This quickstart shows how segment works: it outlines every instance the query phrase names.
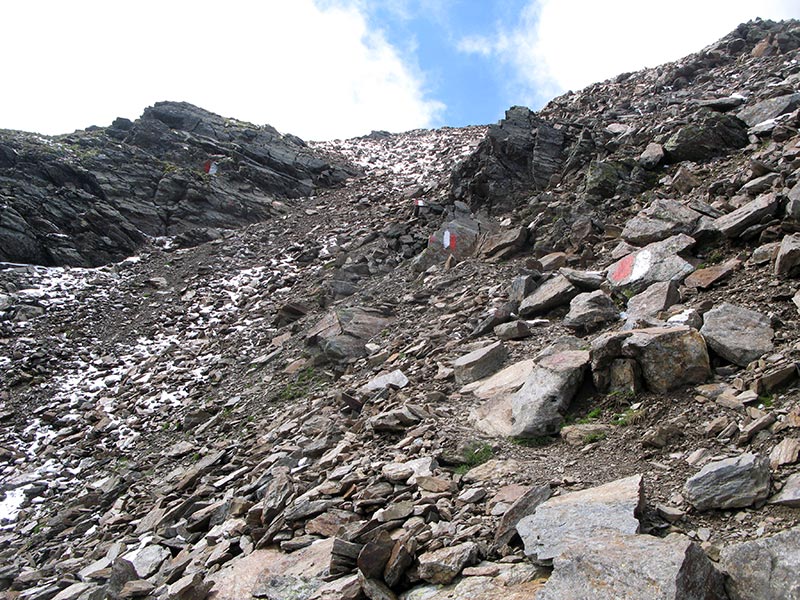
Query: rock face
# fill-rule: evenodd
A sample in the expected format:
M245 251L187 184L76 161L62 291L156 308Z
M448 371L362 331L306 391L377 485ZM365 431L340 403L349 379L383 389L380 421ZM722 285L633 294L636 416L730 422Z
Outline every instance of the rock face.
M730 115L716 113L709 110L699 113L695 121L681 128L669 138L665 144L664 149L670 161L677 162L688 160L694 161L705 160L734 149L741 148L747 145L748 141L746 124L739 119Z
M547 564L575 543L596 536L606 535L606 531L610 530L625 534L638 533L640 524L637 518L644 506L643 480L640 474L596 487L551 498L538 506L533 515L524 518L517 524L517 530L525 545L525 554L535 561Z
M270 126L257 126L221 117L186 103L160 102L149 108L134 122L118 119L110 126L50 138L17 132L0 132L0 188L5 206L0 228L0 261L49 265L97 266L132 255L149 237L184 235L184 241L207 241L219 236L218 231L260 221L278 214L272 200L310 195L316 188L337 185L356 172L353 168L329 163L294 136L282 135Z
M689 502L699 510L705 510L713 508L724 509L747 507L768 497L770 488L770 477L769 460L749 453L737 457L709 463L687 481L684 487L684 495Z
M497 124L489 127L486 138L472 155L455 170L452 177L453 197L473 207L508 208L510 199L532 188L542 190L549 186L553 177L560 171L564 160L564 151L567 141L562 130L547 122L525 107L515 106L507 111L504 119Z
M730 600L742 600L758 598L768 598L778 600L789 600L800 596L800 529L795 528L778 534L752 541L736 544L723 549L720 558L720 567L729 575L726 587Z
M626 599L655 598L667 600L727 600L722 577L699 546L682 535L673 534L664 539L643 535L624 535L610 529L599 537L576 541L553 559L554 572L536 599L547 600L559 600L567 598L594 599L613 598ZM769 596L749 596L753 598Z

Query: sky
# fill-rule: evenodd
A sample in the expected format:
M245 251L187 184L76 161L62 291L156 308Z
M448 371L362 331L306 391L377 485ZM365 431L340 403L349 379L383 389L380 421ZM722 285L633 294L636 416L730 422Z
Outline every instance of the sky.
M60 135L92 125L107 126L118 116L136 119L146 107L163 100L186 101L221 115L273 127L309 140L348 138L379 130L396 132L419 128L494 123L513 105L524 105L537 110L555 96L627 72L676 60L715 42L742 22L757 18L800 18L800 0L671 0L667 3L644 0L257 0L28 0L2 3L3 34L0 38L0 56L4 56L0 97L0 127Z

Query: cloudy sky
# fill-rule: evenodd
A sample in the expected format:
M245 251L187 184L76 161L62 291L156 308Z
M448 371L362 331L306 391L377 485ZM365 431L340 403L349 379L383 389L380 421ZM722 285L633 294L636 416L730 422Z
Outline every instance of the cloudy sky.
M135 119L145 107L161 100L184 100L223 115L260 124L267 123L310 140L352 137L377 129L401 131L415 128L495 123L510 105L521 104L538 109L554 96L621 73L677 59L716 41L741 22L756 18L800 18L800 0L671 0L665 3L642 0L253 0L29 0L4 3L0 54L3 58L0 127L57 134L93 125L108 125L117 115Z

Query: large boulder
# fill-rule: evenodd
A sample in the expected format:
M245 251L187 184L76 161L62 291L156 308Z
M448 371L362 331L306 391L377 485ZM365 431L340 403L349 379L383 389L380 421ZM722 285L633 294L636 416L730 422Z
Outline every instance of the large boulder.
M511 397L511 436L530 437L556 434L563 420L563 415L583 381L586 368L589 362L589 353L585 351L564 351L543 358L528 376L523 387Z
M606 535L607 529L628 535L638 533L640 525L638 518L644 506L645 501L642 475L635 475L599 486L554 497L538 505L534 513L520 520L517 526L517 531L523 541L526 556L539 563L548 564L573 544L600 535Z
M751 600L755 599L792 600L800 597L800 526L771 536L728 546L721 551L720 560L720 568L728 574L726 587L730 600Z
M595 384L600 391L606 391L615 377L614 370L630 364L626 360L632 360L637 366L646 386L652 391L665 392L685 385L704 382L710 375L709 357L704 339L697 331L686 326L675 326L609 332L599 336L592 342L591 357L592 372Z
M621 234L622 238L632 244L639 245L647 244L665 239L678 233L691 234L702 215L684 204L675 200L663 199L656 199L649 206L627 222Z
M708 463L685 483L683 490L685 499L698 510L742 508L766 500L770 490L770 469L768 459L747 453L736 457Z
M642 599L677 600L727 600L723 575L717 571L701 547L681 534L673 534L663 539L647 535L626 535L610 530L605 532L598 531L596 536L574 541L553 559L554 571L541 592L536 596L537 600L561 600L568 599L595 600L617 599L638 600Z
M567 327L579 330L591 330L609 321L618 320L620 313L612 298L600 289L592 292L585 292L573 298L570 304L570 310L563 320L563 324Z
M782 115L793 111L800 107L800 93L793 93L760 101L744 108L737 113L737 117L746 123L749 127L753 127L759 124Z
M750 228L760 223L766 218L777 214L781 204L780 198L775 193L767 193L760 196L731 212L716 218L713 222L713 228L722 233L726 238L737 238Z
M704 323L700 331L711 349L725 359L737 365L744 367L754 360L771 351L773 347L772 340L774 334L769 318L761 313L727 303L723 303L704 314Z

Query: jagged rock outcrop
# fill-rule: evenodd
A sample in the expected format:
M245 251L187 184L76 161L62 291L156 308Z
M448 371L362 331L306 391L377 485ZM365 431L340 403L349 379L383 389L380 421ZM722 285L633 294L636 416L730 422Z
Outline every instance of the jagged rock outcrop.
M356 171L342 162L335 165L294 136L282 135L270 126L258 126L222 117L186 103L160 102L149 108L134 122L120 118L107 128L95 127L71 134L49 137L10 131L0 132L0 261L49 265L96 266L131 256L149 237L180 236L179 243L192 244L219 237L219 231L261 221L280 213L274 201L311 195L317 188L337 185Z

